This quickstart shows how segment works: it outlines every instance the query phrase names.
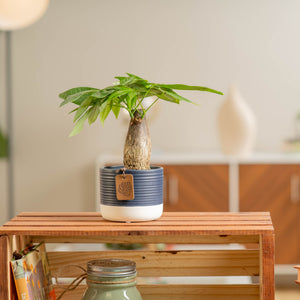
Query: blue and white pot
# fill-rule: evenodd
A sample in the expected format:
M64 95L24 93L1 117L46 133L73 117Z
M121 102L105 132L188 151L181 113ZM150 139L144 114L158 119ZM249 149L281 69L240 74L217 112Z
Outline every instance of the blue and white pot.
M108 220L115 221L129 222L148 221L157 219L162 215L163 209L163 168L158 166L153 166L148 170L126 170L126 174L133 174L134 190L134 200L118 200L116 194L115 176L123 173L117 171L123 168L123 166L108 166L100 169L100 210L103 217Z

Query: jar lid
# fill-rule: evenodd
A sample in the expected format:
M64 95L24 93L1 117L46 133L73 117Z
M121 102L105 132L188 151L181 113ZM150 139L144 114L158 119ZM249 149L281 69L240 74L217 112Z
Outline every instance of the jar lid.
M134 261L119 259L102 259L98 260L93 260L88 262L87 265L87 271L88 275L93 275L107 277L120 277L131 276L136 275L136 264Z

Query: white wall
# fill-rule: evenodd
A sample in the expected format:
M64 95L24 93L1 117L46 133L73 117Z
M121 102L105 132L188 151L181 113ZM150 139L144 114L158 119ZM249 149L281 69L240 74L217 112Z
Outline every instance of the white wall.
M94 163L98 154L106 152L121 152L127 125L109 117L103 129L99 123L85 129L77 137L67 138L72 126L72 116L67 114L71 107L59 108L58 93L75 86L86 86L103 87L114 82L113 76L131 72L156 82L205 85L226 92L231 83L235 82L257 117L258 131L256 151L279 151L282 140L293 134L294 116L300 109L300 61L299 57L300 49L300 2L295 0L283 1L249 0L245 1L231 0L153 0L149 1L133 0L51 0L50 7L43 19L28 28L12 33L13 54L15 186L16 211L94 211ZM154 151L191 152L219 151L216 129L216 113L224 97L206 93L191 92L184 94L199 103L199 107L183 104L179 106L162 103L160 114L150 128Z

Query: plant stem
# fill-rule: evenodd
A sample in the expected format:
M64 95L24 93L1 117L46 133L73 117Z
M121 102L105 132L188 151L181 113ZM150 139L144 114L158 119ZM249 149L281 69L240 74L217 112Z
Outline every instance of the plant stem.
M144 114L148 112L147 111L159 100L158 96L155 101L153 101L151 105L145 110Z
M138 109L138 108L141 104L145 97L144 95L144 97L140 99L140 100L136 106L132 111L133 111L133 115Z
M152 85L150 85L150 87L138 103L134 109L133 112L134 113L136 112L139 106L141 106L142 110L143 110L143 114L142 114L141 118L144 118L146 112L142 105L141 104L145 97L146 98L147 96L150 92L152 88Z

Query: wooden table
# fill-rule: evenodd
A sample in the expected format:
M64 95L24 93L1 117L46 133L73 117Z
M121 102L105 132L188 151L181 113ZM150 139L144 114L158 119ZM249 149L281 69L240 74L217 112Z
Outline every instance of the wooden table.
M11 300L16 298L9 262L13 251L23 248L27 241L53 243L85 243L88 250L88 243L133 243L152 244L144 250L134 251L85 251L66 252L48 251L48 255L52 274L60 273L61 277L75 277L74 271L64 267L75 263L85 267L88 260L100 258L122 258L136 261L139 277L186 277L189 281L192 276L204 276L212 279L216 276L244 276L258 277L257 283L241 284L222 284L218 282L189 284L183 278L180 284L157 284L145 282L138 285L144 300L154 299L159 300L166 299L207 300L218 299L227 300L274 299L274 230L269 213L265 212L247 213L164 213L160 219L152 222L132 223L118 223L104 220L99 213L49 213L22 213L17 216L0 228L0 299ZM179 250L159 251L152 245L159 243L189 245L192 250ZM85 286L81 286L70 294L66 294L62 299L80 299ZM203 244L212 245L204 248L194 246ZM222 249L215 247L221 245Z

